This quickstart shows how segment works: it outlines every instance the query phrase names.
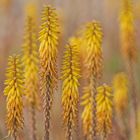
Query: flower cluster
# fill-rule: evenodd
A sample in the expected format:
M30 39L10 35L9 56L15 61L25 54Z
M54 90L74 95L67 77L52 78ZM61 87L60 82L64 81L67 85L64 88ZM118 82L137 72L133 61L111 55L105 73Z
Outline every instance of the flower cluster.
M9 135L12 135L16 137L16 136L19 131L19 130L23 128L24 121L23 120L23 105L22 96L24 95L23 90L24 92L24 80L22 68L21 63L19 58L20 57L16 55L14 56L10 56L8 62L8 66L6 74L7 80L5 82L5 86L6 86L4 90L4 95L7 96L7 100L6 98L7 104L7 117L6 121L8 132L9 130Z

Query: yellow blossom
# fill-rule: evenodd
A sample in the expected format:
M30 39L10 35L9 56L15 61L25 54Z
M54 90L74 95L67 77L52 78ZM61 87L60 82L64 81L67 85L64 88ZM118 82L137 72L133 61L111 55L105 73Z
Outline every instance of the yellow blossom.
M82 121L83 131L85 136L90 137L93 125L92 127L92 117L93 119L92 108L93 100L91 96L91 90L92 92L91 86L89 86L84 88L84 93L81 99L82 99L81 105L85 108L84 109L82 113Z
M39 46L40 65L41 88L41 92L43 99L44 112L45 122L45 139L49 139L49 135L50 119L50 112L53 99L52 95L53 97L54 90L57 86L57 78L58 80L57 73L57 69L56 62L57 58L58 46L60 30L58 15L56 10L50 6L45 6L42 13L42 21L41 30L39 34L40 48Z
M38 92L39 87L38 66L39 61L38 58L38 49L37 42L36 29L36 25L35 21L33 17L28 17L25 29L24 41L23 48L23 59L25 78L25 91L28 103L37 107L38 109L39 105L39 97Z
M66 45L64 54L62 70L62 82L63 80L62 89L62 100L63 112L63 116L64 124L66 128L66 134L68 138L70 138L72 137L72 133L73 127L75 127L77 123L77 116L78 108L79 94L78 90L80 73L79 62L79 58L78 60L79 54L79 42L77 38L71 38L68 44Z
M112 88L109 86L105 84L101 86L100 85L97 89L97 93L98 92L96 100L97 102L97 131L100 135L101 133L103 137L106 138L109 133L111 132L112 126L112 96L113 98L112 92Z
M17 135L20 129L24 128L23 127L24 122L23 121L23 106L22 97L24 93L23 94L24 87L23 89L24 80L22 68L21 63L19 58L20 57L16 55L14 56L10 56L8 62L8 66L6 74L7 80L5 80L5 86L6 86L4 90L4 95L8 98L6 99L7 105L7 116L6 121L7 127L9 134L15 137L17 137Z
M86 51L85 66L87 68L89 77L92 75L93 75L99 78L100 76L101 78L102 72L102 47L101 49L102 40L103 36L101 27L99 23L97 22L91 22L86 25L86 28L83 34L83 47L86 47Z
M122 72L117 74L114 76L113 84L114 96L114 106L118 114L119 112L119 114L125 111L128 105L128 79L126 74Z
M123 0L122 11L121 10L120 23L120 27L121 39L121 43L122 53L125 58L132 61L135 61L136 57L136 51L135 36L134 21L133 8L132 4L132 0Z
M101 49L103 35L101 27L99 23L95 21L96 22L91 22L87 24L85 30L84 30L81 42L82 46L85 47L85 55L84 68L86 72L87 84L88 85L87 87L89 91L90 96L88 96L87 100L92 100L90 103L90 109L92 112L88 114L91 114L93 115L89 117L93 119L92 120L88 120L88 124L84 126L88 126L86 131L84 132L86 136L90 138L88 139L92 139L93 136L96 137L96 126L97 128L96 113L97 110L96 105L97 107L96 99L97 91L96 89L98 85L99 79L101 78L102 74L102 65L103 67L102 60L102 47ZM87 106L85 106L84 111L85 111Z

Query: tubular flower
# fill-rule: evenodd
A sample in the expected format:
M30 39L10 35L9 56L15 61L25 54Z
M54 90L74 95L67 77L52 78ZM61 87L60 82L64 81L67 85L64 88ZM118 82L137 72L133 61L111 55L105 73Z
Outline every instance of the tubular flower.
M122 53L126 59L133 61L135 61L136 57L136 52L135 41L135 37L134 20L133 9L132 5L132 1L130 0L123 0L123 4L120 18L120 25L121 39Z
M93 100L91 94L92 89L91 88L92 85L84 88L84 93L81 99L82 99L81 105L84 106L84 109L82 113L82 122L84 135L88 138L86 139L90 139L90 136L92 140L92 135L91 135L93 127L92 125L92 121L93 115L92 110Z
M31 120L31 124L30 122L31 128L31 139L37 140L36 139L36 109L39 109L40 105L39 94L39 72L38 66L39 62L38 53L37 39L36 32L36 20L35 11L31 10L33 11L28 13L30 16L27 17L27 21L26 22L24 39L23 50L23 61L24 67L25 85L25 93L27 101L27 102L29 105Z
M88 23L85 30L83 34L83 46L86 47L86 51L85 66L87 70L87 73L86 73L88 81L88 85L92 88L89 89L91 89L90 94L91 92L91 98L93 99L92 104L92 114L93 112L92 119L92 129L90 133L91 136L89 137L96 137L96 97L97 93L96 89L98 84L98 80L101 78L102 74L102 49L101 47L103 35L102 32L100 25L98 22L90 22L92 23Z
M77 119L78 109L79 94L78 90L80 74L79 61L78 57L79 55L79 42L77 38L71 38L68 45L66 45L64 56L62 71L62 78L63 82L62 87L62 98L63 114L64 124L66 127L66 133L67 139L71 139L72 137L72 131L73 127L75 127Z
M102 74L102 47L101 49L102 39L103 36L102 31L100 25L98 22L90 22L92 23L88 23L84 32L83 37L83 47L84 45L87 49L87 55L85 61L86 68L88 69L88 73L89 77L92 75L97 76L95 77L100 78Z
M19 56L10 56L9 59L8 63L7 74L6 73L7 80L5 80L5 86L6 86L4 90L4 95L7 96L6 103L7 101L7 116L6 120L7 128L9 132L9 135L11 135L15 137L16 139L18 131L23 128L24 121L23 120L23 106L22 97L24 93L23 92L23 84L24 79L22 75L23 75L21 64L20 59L19 61Z
M121 16L120 21L121 40L122 49L122 53L124 56L126 60L125 59L127 66L127 71L129 74L129 78L131 89L131 98L133 99L129 100L133 103L132 104L134 111L134 120L135 128L137 129L138 122L137 124L138 119L137 114L138 104L137 91L136 80L134 74L134 66L137 56L136 50L137 52L135 41L135 37L134 20L133 9L132 4L132 0L123 0L123 4Z
M103 135L103 136L105 139L110 132L111 132L112 124L112 96L113 98L112 92L112 88L105 84L103 86L99 86L97 89L98 94L96 99L97 101L97 124L98 122L97 129L98 133Z
M27 99L27 100L29 103L29 104L33 105L38 108L39 106L39 100L38 91L39 85L38 80L38 62L39 64L38 55L38 49L36 40L37 40L36 34L35 23L34 19L32 17L28 17L27 20L27 24L25 29L26 29L25 33L23 49L23 59L25 75L25 91Z
M124 111L126 110L128 103L128 79L126 74L122 72L117 74L116 74L113 81L114 98L114 106L116 109L116 110L119 114Z
M50 7L51 6L45 6L42 15L42 22L39 40L40 40L40 46L39 50L40 58L40 63L41 69L40 67L41 83L41 91L44 103L44 107L45 123L45 131L46 131L45 135L46 139L49 139L49 135L50 117L50 111L53 97L52 99L52 97L54 90L57 86L57 69L56 65L57 53L58 42L60 30L58 19L58 16L55 9Z
M50 7L51 6L45 6L42 15L42 24L40 34L40 39L39 37L40 42L40 46L39 50L40 54L41 68L44 74L43 74L46 78L46 75L50 75L52 80L53 87L56 87L57 77L56 61L57 51L59 35L60 31L59 30L60 28L58 22L58 16L55 9Z

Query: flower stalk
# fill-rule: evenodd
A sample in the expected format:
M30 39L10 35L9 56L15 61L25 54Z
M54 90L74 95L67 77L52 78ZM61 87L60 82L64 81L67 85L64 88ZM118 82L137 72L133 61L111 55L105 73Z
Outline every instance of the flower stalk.
M37 20L36 9L35 5L31 4L28 4L26 7L26 11L27 15L25 28L24 35L23 49L22 54L23 52L23 57L22 59L24 67L25 85L25 94L27 105L29 106L29 110L31 123L31 140L37 140L36 127L36 110L38 110L40 106L39 93L39 68L38 70L39 63L39 59L38 55L39 55L38 51L37 36Z
M137 114L138 104L137 97L136 84L136 80L134 74L134 68L137 56L136 51L135 36L134 19L133 11L132 0L123 0L121 15L120 20L120 27L121 39L121 43L122 55L124 56L126 65L127 72L129 76L130 86L131 84L131 90L132 104L135 116L134 123L136 129L137 127Z
M41 29L39 37L40 45L39 49L40 61L40 68L41 86L41 92L43 100L44 115L45 121L45 140L49 140L50 138L50 124L51 110L53 99L53 95L54 91L57 87L57 78L58 80L57 72L57 68L56 64L57 56L58 48L57 50L58 45L60 30L60 29L57 12L55 9L50 6L45 6L42 13L42 22Z
M97 22L90 22L92 23L88 23L85 30L83 34L83 46L87 48L86 53L87 54L85 60L85 67L87 70L86 76L88 83L88 84L87 88L92 91L88 92L90 93L89 100L91 102L90 105L92 106L90 110L92 113L92 120L89 120L87 122L90 122L91 127L87 127L89 128L88 133L86 131L86 135L91 138L88 139L96 139L97 120L96 116L97 108L96 95L97 97L97 87L99 83L99 80L102 76L102 47L101 49L102 39L103 37L101 27L99 23ZM84 116L86 116L86 114L84 115L83 113L83 121L84 121ZM84 126L84 124L85 122L83 122L83 128ZM86 110L86 106L85 104L85 108ZM87 117L89 118L91 119L91 117Z
M62 75L61 77L63 82L62 85L62 97L63 115L64 124L66 131L66 139L68 140L72 140L73 134L72 135L74 127L76 130L78 123L78 111L79 93L78 89L79 85L80 71L80 66L78 57L79 55L79 42L77 38L71 38L69 42L69 44L67 44L65 49L63 62L62 71Z

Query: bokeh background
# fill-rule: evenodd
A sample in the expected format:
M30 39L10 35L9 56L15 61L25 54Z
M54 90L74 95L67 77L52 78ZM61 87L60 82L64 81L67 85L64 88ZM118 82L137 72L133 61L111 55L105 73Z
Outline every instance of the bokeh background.
M62 35L61 42L59 48L60 51L58 59L61 66L63 48L67 41L69 37L73 36L83 25L88 22L93 20L97 20L101 23L103 30L104 36L103 43L104 67L104 81L111 84L112 78L115 73L121 71L125 70L125 65L124 65L120 50L119 27L119 17L121 4L122 0L0 0L0 139L7 135L5 124L6 106L5 108L6 101L3 95L4 82L5 76L5 69L7 65L7 60L8 56L14 53L20 52L23 42L23 35L26 16L25 11L26 8L29 3L33 3L37 6L38 14L38 27L40 23L41 10L44 4L49 4L55 6L58 10L60 15L62 27ZM52 140L64 140L64 132L62 119L61 98L61 89L59 92L55 93L55 99L54 97L55 102L53 106L52 114L52 118L51 135ZM140 40L140 0L134 0L133 6L134 6L135 23L136 35L136 45L138 49L138 61L136 67L136 75L137 85L140 84L140 62L139 57L140 43L139 38ZM30 136L29 125L29 115L27 110L25 108L24 116L25 114L25 125L24 132L25 133L21 134L20 140L28 140ZM39 140L41 140L43 136L43 119L42 117L43 115L41 110L37 115L37 119L38 123L37 125ZM114 128L112 134L110 135L110 139L117 140L116 131ZM80 128L79 134L83 133L82 132L81 125ZM138 91L140 87L138 85ZM82 140L82 138L79 139Z

